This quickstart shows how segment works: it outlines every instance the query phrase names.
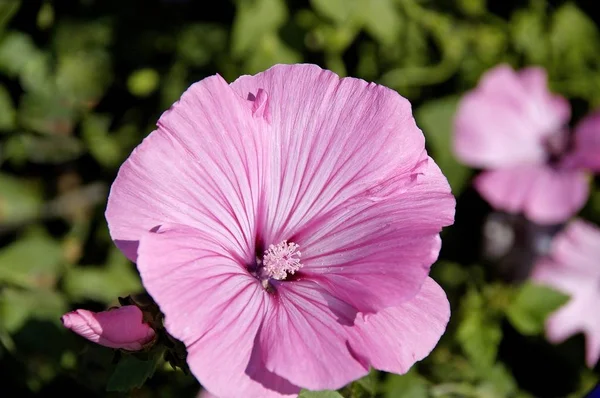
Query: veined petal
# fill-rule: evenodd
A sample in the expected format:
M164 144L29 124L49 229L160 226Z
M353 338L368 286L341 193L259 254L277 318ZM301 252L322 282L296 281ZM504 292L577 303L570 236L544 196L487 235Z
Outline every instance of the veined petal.
M165 326L169 333L186 345L188 356L187 361L193 374L208 391L222 398L249 397L270 397L293 396L301 389L266 371L260 362L250 360L256 334L264 318L266 309L265 300L267 294L255 278L250 275L216 242L202 231L179 225L165 225L155 232L150 232L141 237L138 254L138 265L144 285L165 315Z
M374 312L386 307L399 305L415 296L428 274L431 264L437 259L441 245L439 234L442 226L448 225L453 221L455 201L448 184L435 163L429 159L414 177L414 182L401 191L386 197L368 196L339 208L314 221L296 234L292 239L300 245L304 267L301 271L333 295L352 305L359 312Z
M404 375L414 363L426 357L433 349L444 332L450 316L450 306L445 294L441 287L432 278L427 278L420 291L414 298L398 307L390 307L373 314L359 315L354 326L349 327L350 339L350 345L357 354L367 359L371 366L377 369Z
M134 151L121 167L110 193L106 214L112 238L120 249L135 262L138 241L145 232L165 222L182 223L210 233L226 244L229 251L250 262L254 255L255 219L259 211L260 182L264 166L259 162L264 146L259 124L252 116L251 103L237 96L220 76L212 76L192 85L172 107L160 117L157 130L151 133Z
M259 352L255 355L260 355L267 369L298 385L311 390L338 389L351 381L361 377L368 373L368 364L363 363L354 356L347 344L348 336L343 324L351 324L355 315L354 310L343 302L328 294L311 281L305 280L298 280L293 282L276 284L277 295L270 303L267 317L259 333Z
M266 245L289 239L315 220L355 199L376 191L382 196L400 189L411 180L413 171L422 158L424 139L412 116L410 103L390 89L353 78L340 79L336 74L313 65L278 65L254 76L242 76L230 85L242 98L268 97L267 105L270 124L270 137L268 149L270 175L265 185L266 211L260 220Z

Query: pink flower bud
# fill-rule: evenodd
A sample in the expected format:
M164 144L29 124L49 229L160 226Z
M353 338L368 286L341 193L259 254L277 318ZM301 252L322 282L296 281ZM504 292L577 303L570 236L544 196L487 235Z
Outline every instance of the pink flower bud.
M129 305L106 311L97 313L80 309L66 314L62 316L61 320L64 326L74 332L91 341L104 346L112 348L118 348L133 351L141 350L143 346L152 341L155 336L154 330L149 326L143 322L143 313L137 306Z

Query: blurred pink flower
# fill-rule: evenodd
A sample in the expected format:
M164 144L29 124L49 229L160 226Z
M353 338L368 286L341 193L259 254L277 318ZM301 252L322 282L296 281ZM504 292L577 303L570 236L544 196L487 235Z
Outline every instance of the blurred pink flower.
M341 78L314 65L279 65L255 76L242 76L229 86L218 74L192 85L175 105L160 117L157 130L150 134L122 166L111 190L106 215L114 242L137 264L145 287L164 312L167 331L186 344L190 369L208 391L222 398L295 396L301 387L314 390L338 388L368 373L369 366L402 374L431 351L445 329L449 316L449 305L443 290L427 275L440 250L440 229L453 222L455 202L445 177L424 149L424 136L414 123L409 102L390 89L353 78Z
M98 344L108 347L135 351L139 350L155 339L155 333L153 329L142 321L143 315L141 310L136 306L131 305L121 307L98 313L80 309L66 314L62 316L61 320L64 326L69 329L87 339Z
M455 119L454 132L454 149L457 157L467 165L488 170L476 177L475 186L479 192L494 208L512 213L523 213L527 218L540 224L553 224L562 222L578 212L588 198L588 171L600 171L600 114L592 115L580 123L572 137L567 127L570 116L570 106L567 100L548 91L545 69L532 67L516 72L506 65L501 65L485 73L476 89L464 96L459 105Z
M550 341L557 343L561 342L570 336L579 332L585 333L586 339L586 362L589 367L593 367L600 357L600 229L589 223L579 220L574 220L560 233L553 240L550 256L542 258L538 261L531 276L533 280L550 286L571 296L570 300L549 318L546 325L547 335Z

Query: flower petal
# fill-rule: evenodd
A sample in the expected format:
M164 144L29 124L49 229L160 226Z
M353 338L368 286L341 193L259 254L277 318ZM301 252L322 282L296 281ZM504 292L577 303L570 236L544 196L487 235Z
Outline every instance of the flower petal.
M432 278L427 278L418 294L411 300L397 307L390 307L374 314L362 315L357 318L355 325L349 328L351 337L350 342L351 346L356 353L366 359L372 367L381 370L401 374L406 373L414 363L426 357L433 349L444 332L450 316L450 305L443 290Z
M215 241L204 232L180 225L164 225L155 232L149 232L141 238L138 253L138 266L144 285L165 314L165 326L169 333L184 343L188 352L187 361L192 372L204 387L212 393L223 398L232 398L241 396L262 397L293 396L301 389L265 370L260 362L250 360L256 334L264 318L266 293L255 278L250 275Z
M545 71L540 68L529 68L517 73L508 66L502 65L487 72L481 79L477 88L463 97L459 105L454 123L454 149L457 157L465 163L477 168L488 168L507 167L523 163L529 164L543 162L546 158L546 152L543 146L543 138L563 128L570 118L570 106L564 98L554 95L548 91Z
M289 380L295 384L311 390L337 389L368 373L368 365L361 362L354 357L347 344L348 335L342 324L351 324L355 313L350 307L321 290L317 285L307 280L298 280L291 282L283 282L276 285L276 298L271 301L267 317L259 334L260 344L260 355L267 369Z
M270 125L269 157L270 171L269 180L265 183L266 211L262 216L265 245L276 244L293 236L323 214L344 206L350 201L376 191L381 195L400 189L411 181L413 170L422 159L424 139L412 116L410 103L390 89L353 78L340 79L336 74L313 65L278 65L254 76L242 76L230 85L242 98L263 98L258 109L263 109L266 95Z
M551 254L553 261L559 264L563 267L571 269L576 272L593 277L600 278L600 265L598 261L600 258L600 229L592 224L581 219L577 219L570 222L567 226L552 242Z
M483 172L475 179L475 186L478 191L495 209L515 213L524 213L527 218L539 224L558 224L572 216L582 208L588 196L589 184L586 174L580 171L555 169L544 165L531 165Z
M532 280L539 282L557 289L571 296L570 300L550 316L546 323L546 331L548 338L551 342L558 343L562 342L572 335L581 332L585 334L586 342L586 363L591 368L597 363L600 356L600 318L590 314L590 310L597 307L600 300L600 292L598 288L598 278L590 278L586 273L578 273L574 270L545 259L538 261L532 275Z
M388 197L380 198L374 195L348 204L333 211L298 232L292 239L300 245L304 267L301 272L334 296L352 305L359 312L374 312L386 307L399 305L415 296L428 275L431 264L437 259L441 245L439 234L442 227L448 225L453 221L455 201L445 178L435 163L429 158L416 175L412 184Z
M577 126L575 130L575 144L572 153L566 161L570 165L574 167L582 168L596 172L600 172L600 111L585 117Z
M259 123L252 117L251 104L236 95L220 76L212 76L192 85L172 108L164 113L158 122L158 129L150 134L134 151L121 167L110 193L106 214L112 238L130 259L135 261L138 241L143 233L165 222L183 223L220 237L220 241L226 242L230 251L250 260L254 255L255 216L259 211L260 181L264 166L259 162L263 146Z

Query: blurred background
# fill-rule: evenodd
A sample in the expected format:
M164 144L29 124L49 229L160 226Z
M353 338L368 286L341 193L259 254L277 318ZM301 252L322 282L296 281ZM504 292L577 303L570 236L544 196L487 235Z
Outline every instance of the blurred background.
M585 367L583 337L578 335L557 346L545 342L542 323L550 309L521 307L540 298L531 298L518 286L529 271L536 242L554 232L496 213L469 187L475 171L458 163L451 151L452 120L459 96L476 85L481 73L502 62L518 67L540 65L547 69L552 90L569 98L573 107L573 123L600 105L600 17L593 0L576 2L535 0L229 0L206 2L190 0L0 0L0 371L3 397L51 396L67 392L86 397L193 397L201 387L192 377L161 363L147 384L130 392L108 391L120 389L113 350L91 344L61 327L59 317L76 307L99 311L118 303L117 297L143 291L135 267L112 245L103 214L109 188L120 165L136 145L153 129L157 119L191 83L218 72L229 82L242 74L253 74L278 63L314 62L343 76L359 77L391 87L411 101L418 124L425 132L428 149L448 177L458 201L456 224L443 232L444 248L432 276L442 284L450 298L453 314L448 331L432 354L403 377L375 372L346 389L347 397L380 396L388 398L463 397L582 397L598 379L598 372ZM600 184L596 180L590 199L580 215L599 224L600 220Z

